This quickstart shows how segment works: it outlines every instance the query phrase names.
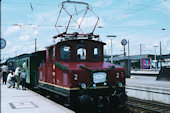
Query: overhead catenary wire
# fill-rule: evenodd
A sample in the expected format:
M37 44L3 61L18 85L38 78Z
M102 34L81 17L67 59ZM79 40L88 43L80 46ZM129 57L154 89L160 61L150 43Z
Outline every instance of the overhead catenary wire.
M129 16L127 15L138 12L150 7L160 4L164 2L166 2L166 0L163 1L157 2L143 7L132 11L124 15L119 16L111 18L113 19L117 19L121 18L125 16Z
M31 3L29 2L16 2L12 1L12 2L3 1L2 4L7 4L7 5L11 4L22 5L20 4L25 5L29 5ZM45 4L41 2L43 1L40 0L40 2L38 2L34 5L38 6L42 6L40 5L45 6L52 6L56 7L56 5L55 4L51 4L45 3Z
M153 4L148 5L139 9L134 10L136 9L133 10L135 11L129 12L129 13L124 15L124 16L135 12L142 11L144 9L148 8L152 6L154 6L158 4L166 1L167 0L162 0L164 1L157 2ZM12 3L17 4L29 4L31 3L19 2L8 2L5 1L1 3L9 3L14 4ZM37 26L37 28L41 26L49 26L47 25L43 25L44 23L43 22ZM47 4L40 4L40 2L37 2L37 6L34 7L37 7L39 5L49 5ZM44 20L45 21L49 21L47 20L51 18L51 17L50 15L50 17ZM123 15L119 17L115 17L115 18L119 18L123 17ZM113 17L112 19L114 19ZM2 25L4 25L3 23ZM55 4L55 6L56 6L56 5ZM6 25L7 25L7 24L6 23Z
M131 12L127 14L133 13L135 12L134 11L137 12L135 11L141 11L139 10L143 11L143 9L146 9L152 6L154 6L160 3L165 2L165 0L163 1L157 2L153 4L148 5L142 8L138 9L135 10L132 12ZM47 19L49 19L53 16L50 16L50 17L46 19L41 23L38 25L37 25L36 29L38 29L38 27L43 26L51 26L49 25L44 25L44 22L47 21L49 20ZM147 27L144 29L153 29L152 25L151 27ZM169 26L167 23L165 26ZM131 32L131 33L135 33L133 32L135 31ZM124 34L125 35L128 33ZM3 23L2 25L4 25ZM28 4L28 3L27 2L27 4ZM165 21L165 23L166 23L166 22ZM6 23L6 25L7 25L7 24ZM154 29L155 29L155 28L154 27ZM130 33L129 32L129 34L130 34Z

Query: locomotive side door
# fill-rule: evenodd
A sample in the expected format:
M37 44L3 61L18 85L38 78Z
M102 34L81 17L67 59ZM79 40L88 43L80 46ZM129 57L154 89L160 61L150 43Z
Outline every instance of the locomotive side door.
M46 60L47 67L46 72L47 70L47 81L48 83L52 83L51 79L52 73L52 47L50 47L46 50L48 51L47 54L48 52L47 57L47 62Z
M56 84L56 67L55 63L56 59L56 46L53 46L52 49L52 56L51 69L51 82L52 84Z
M55 64L56 56L56 46L51 46L53 47L49 47L48 50L48 57L47 55L48 58L47 67L46 71L47 69L47 82L53 84L57 83L56 82L55 77L56 79L55 75L56 77L56 70L55 72L56 68Z

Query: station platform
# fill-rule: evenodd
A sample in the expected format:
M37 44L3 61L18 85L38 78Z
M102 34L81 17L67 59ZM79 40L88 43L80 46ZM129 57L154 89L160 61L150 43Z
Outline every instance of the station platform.
M159 75L160 70L156 70L156 72L153 68L153 70L143 69L139 69L141 70L131 70L131 72L129 73L136 75L142 75L143 74L144 75L157 76Z
M1 84L1 113L74 113L74 112L52 101L32 91L27 89L28 90L17 90L14 88L7 88L8 85Z
M170 104L170 81L158 81L157 82L156 77L150 76L141 76L137 75L139 76L131 76L131 78L127 78L126 81L126 91L128 96L137 98L145 100L148 100L155 101L167 104Z

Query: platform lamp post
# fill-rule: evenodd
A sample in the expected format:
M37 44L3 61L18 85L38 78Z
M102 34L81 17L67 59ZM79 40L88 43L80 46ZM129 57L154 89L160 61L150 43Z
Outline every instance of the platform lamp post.
M161 60L162 54L162 49L161 40L160 42L160 67L162 70L162 58ZM164 31L167 29L165 28L160 29L163 31Z
M113 63L113 56L112 43L112 38L111 40L111 63ZM110 37L114 38L118 36L114 35L108 35L105 37Z
M155 65L155 71L156 73L157 66L156 62L157 64L156 55L156 47L159 47L157 46L153 46L155 49L155 61L154 59Z

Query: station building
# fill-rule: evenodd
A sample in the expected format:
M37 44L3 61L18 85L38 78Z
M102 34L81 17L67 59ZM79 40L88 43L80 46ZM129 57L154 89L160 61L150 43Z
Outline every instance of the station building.
M119 55L114 55L113 58L113 63L127 68L127 75L130 76L132 74L152 74L156 75L160 73L161 68L166 67L170 67L170 54L162 55L156 55L156 61L155 59L155 55L151 54L139 55L123 56L123 54ZM104 61L109 62L111 62L111 56L109 55L105 55L104 60Z

